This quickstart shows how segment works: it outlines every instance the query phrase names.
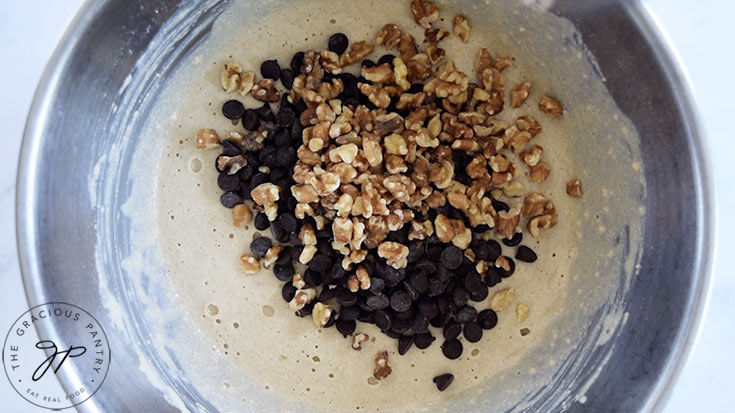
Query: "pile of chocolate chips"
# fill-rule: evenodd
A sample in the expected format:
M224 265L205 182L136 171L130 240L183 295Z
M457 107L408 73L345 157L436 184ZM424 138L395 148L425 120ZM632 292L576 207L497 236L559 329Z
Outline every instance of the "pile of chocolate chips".
M367 267L371 280L370 289L351 292L346 285L348 272L341 266L342 256L332 249L333 234L329 227L316 232L318 250L303 275L306 288L321 288L319 295L295 314L302 317L310 315L315 304L336 302L340 305L338 311L333 311L325 329L333 326L346 337L355 332L357 321L375 324L385 334L398 340L398 352L403 355L414 345L420 349L428 348L437 338L430 331L429 326L443 329L441 350L448 359L458 359L463 351L460 334L470 343L479 342L484 332L496 326L498 318L492 309L477 310L472 303L487 299L489 289L514 274L515 262L508 256L509 270L490 266L484 278L478 274L473 263L454 244L441 242L435 234L422 241L408 241L409 224L401 230L390 232L386 240L398 242L409 247L407 268L395 269L373 254L369 254L363 264ZM230 157L244 155L248 164L232 175L219 168L218 185L224 192L220 199L223 206L231 208L250 199L251 190L261 184L269 182L281 187L277 218L271 222L262 211L255 216L254 225L260 232L270 229L274 239L285 245L273 267L274 276L283 283L282 296L287 303L292 300L297 290L291 283L303 247L298 236L301 226L306 223L316 226L311 216L299 221L293 214L297 203L290 189L295 183L292 178L297 149L302 143L302 132L305 127L299 120L301 113L307 108L302 99L294 106L283 93L277 113L267 103L257 108L246 108L237 100L226 101L222 107L223 115L232 120L239 120L246 131L265 131L268 135L262 143L246 137L242 145L223 139L221 156ZM336 75L325 73L324 82L336 77L343 81L344 89L337 98L354 111L358 105L376 108L358 89L358 82L372 84L367 79L347 73ZM304 52L294 54L288 68L281 69L277 60L268 60L261 65L261 73L264 78L280 80L286 89L290 89L296 76L302 72ZM482 240L481 235L490 229L486 224L472 228L472 240L470 245L477 259L492 263L503 254L503 247L495 240ZM506 247L516 247L515 259L526 262L536 261L536 254L527 246L519 246L524 236L519 232L513 237L502 241ZM437 210L431 210L425 217L433 221L438 214L463 221L470 228L466 215L448 203ZM469 181L464 169L471 159L463 151L453 151L456 180ZM250 248L253 255L262 258L273 244L269 238L260 237L253 240ZM346 51L348 40L344 34L338 33L329 38L329 50L339 53ZM450 374L437 377L440 391L451 383ZM508 205L495 199L492 206L498 211L509 211ZM378 64L393 62L393 55L385 55L379 59ZM407 115L395 107L395 98L386 111ZM375 61L363 60L362 65L375 66ZM424 90L421 83L411 86L416 91Z

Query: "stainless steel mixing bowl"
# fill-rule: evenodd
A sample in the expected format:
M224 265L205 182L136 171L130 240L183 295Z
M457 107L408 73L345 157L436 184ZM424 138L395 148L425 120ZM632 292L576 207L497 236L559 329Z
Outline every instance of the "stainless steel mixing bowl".
M60 300L74 303L94 314L105 327L114 325L98 291L98 280L112 277L114 291L134 303L135 289L110 267L99 271L95 261L95 240L103 230L110 239L110 255L128 253L126 221L116 212L131 189L127 171L134 147L115 146L124 132L134 134L142 125L137 113L146 113L171 69L210 31L213 20L229 5L227 0L197 4L182 0L90 0L84 5L61 42L43 76L28 118L20 161L17 204L17 227L21 266L30 305ZM632 315L615 338L582 361L592 375L606 347L613 349L595 381L586 390L586 404L561 404L539 404L544 411L556 411L565 406L569 411L622 412L658 410L663 404L695 338L707 297L713 235L711 194L695 111L681 70L645 8L639 2L564 0L550 3L550 10L573 21L597 60L608 87L620 108L634 123L640 134L647 189L645 228L640 272L625 298L625 311ZM78 407L82 410L167 411L174 409L138 367L140 357L155 361L159 354L145 344L152 335L135 305L122 309L130 323L127 330L110 326L107 331L112 349L112 367L102 391ZM117 188L106 207L113 212L101 223L97 208L91 201L87 183L100 156L122 157L119 170L101 177L105 185ZM214 407L174 371L160 371L164 384L173 386L193 410L208 410ZM579 391L580 382L571 381L550 390L557 395ZM157 35L167 37L166 47L148 48ZM66 387L73 383L73 374L60 377Z

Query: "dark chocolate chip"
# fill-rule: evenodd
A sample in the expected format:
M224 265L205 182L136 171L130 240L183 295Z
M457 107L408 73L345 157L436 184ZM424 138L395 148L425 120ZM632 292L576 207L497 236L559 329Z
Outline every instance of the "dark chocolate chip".
M235 174L231 175L224 173L220 173L218 177L217 182L219 188L224 191L236 191L240 186L240 181L239 176Z
M505 257L509 264L510 268L511 269L507 271L503 268L497 268L497 270L501 278L507 278L513 275L513 274L515 270L515 264L513 260L509 257Z
M414 266L414 271L420 271L428 275L434 274L437 270L435 263L427 259L422 259L417 262Z
M411 321L415 317L416 311L414 307L409 307L409 309L403 312L396 312L394 316L398 319Z
M320 254L316 254L311 260L308 265L310 269L318 273L323 273L329 270L332 265L332 260L328 256Z
M304 307L296 312L296 315L300 317L305 317L311 315L313 311L313 308L315 304L315 302L310 302L312 303L307 303Z
M337 316L335 311L332 311L328 320L323 327L324 328L329 328L336 324L337 319Z
M461 325L455 322L451 322L444 327L443 331L443 335L446 340L452 340L458 337L462 330Z
M452 293L452 299L455 305L459 307L466 305L469 300L469 292L465 288L461 287L457 287Z
M293 276L295 272L291 264L283 265L276 264L274 267L274 274L277 279L281 281L291 281Z
M372 312L370 311L361 310L359 315L358 317L358 321L366 323L368 323L372 322Z
M282 83L285 88L290 90L293 86L293 82L296 76L295 72L291 69L290 68L286 68L286 69L281 70L280 77Z
M294 122L295 118L295 114L293 109L285 107L287 108L281 108L278 113L276 117L277 122L278 126L283 127L289 127Z
M452 319L452 315L448 313L441 313L431 319L430 322L431 325L437 328L442 328L448 324L451 320Z
M457 310L456 318L458 323L463 324L475 320L478 314L476 309L469 305L465 305Z
M280 76L281 69L276 59L272 60L267 60L262 63L260 69L262 77L274 80L279 80Z
M258 212L255 217L254 220L254 224L257 230L262 231L267 229L270 225L270 223L266 215L260 212Z
M437 388L439 391L443 391L447 389L453 381L454 377L452 374L448 373L444 374L442 374L437 376L433 378L433 382L436 384Z
M399 290L399 291L394 292L390 299L390 305L393 310L397 312L402 312L406 311L411 307L412 301L408 293L404 291Z
M392 331L399 334L404 334L410 331L410 321L406 320L402 320L394 317L394 318L391 325L391 331Z
M275 117L269 104L268 103L264 103L260 108L256 109L256 112L261 120L263 121L270 122L275 122Z
M526 246L522 245L518 247L515 257L519 260L525 262L531 263L537 261L537 254L530 248Z
M366 302L368 307L373 310L382 310L390 306L390 301L387 296L380 294L382 295L375 295L368 297Z
M268 250L272 247L272 242L270 238L265 237L261 236L256 238L252 241L250 245L250 249L252 254L259 258L263 258L266 254Z
M398 351L400 355L404 355L409 350L412 345L414 341L414 337L412 336L400 336L398 340Z
M342 279L347 274L346 270L343 269L340 261L339 260L335 262L334 262L332 266L329 271L332 279L337 280Z
M500 245L497 241L493 240L489 240L489 241L481 243L473 249L478 260L482 260L490 262L493 262L501 255L502 249Z
M498 270L495 266L491 264L487 269L486 274L484 278L484 282L488 287L492 287L496 285L502 281L500 274Z
M333 52L340 54L344 53L348 47L349 41L346 35L342 33L336 33L329 37L328 44L328 49Z
M430 297L435 297L440 295L444 292L445 288L445 284L441 281L433 277L429 279L428 290L427 295Z
M254 168L253 168L249 165L238 170L237 174L240 180L244 182L249 181L254 171Z
M463 347L460 341L456 339L452 339L444 342L441 347L442 349L442 353L449 359L456 359L460 357L463 351Z
M320 302L325 302L334 298L335 298L336 294L336 288L328 288L326 284L319 295L317 300ZM322 282L323 284L323 280L322 278Z
M483 329L488 330L494 328L497 324L498 318L496 313L491 309L485 309L478 314L477 318L477 322L479 326Z
M414 94L417 93L422 92L424 88L424 85L421 83L415 83L413 84L412 84L406 93Z
M504 211L506 212L510 210L509 206L504 202L498 200L492 199L491 203L493 207L497 212Z
M450 245L443 250L441 254L441 261L443 265L449 269L457 269L462 263L464 257L462 251L457 247L453 245Z
M321 277L319 273L311 269L307 269L303 275L303 280L307 287L312 288L321 285L322 281L321 282Z
M402 335L391 330L386 330L388 331L381 331L381 332L389 337L396 339L397 339Z
M243 199L238 193L234 192L224 192L220 198L220 202L224 207L229 208L234 208L235 206L243 203Z
M355 306L343 306L340 311L339 318L346 321L355 320L357 319L360 313L359 307Z
M420 313L416 315L411 323L411 329L415 332L413 333L419 334L428 332L428 328L429 324L428 319Z
M422 294L427 290L428 286L428 279L427 275L422 272L414 272L409 276L410 283L413 288L418 294Z
M414 335L414 342L417 348L422 349L426 349L434 342L436 338L429 333L423 333Z
M435 300L427 298L424 298L419 302L418 307L419 312L425 316L426 318L431 319L439 313L439 309L437 304Z
M304 52L297 52L292 58L290 64L290 68L297 74L301 73L301 69L303 62L305 54Z
M235 143L228 139L226 139L221 142L222 150L222 155L229 156L236 156L242 154L242 149Z
M392 320L390 314L385 311L380 310L373 313L373 320L377 327L383 330L390 330Z
M229 119L234 120L240 119L245 113L245 109L243 105L240 101L234 100L230 100L225 102L222 107L222 111L223 115Z
M514 246L518 245L522 241L523 235L521 232L516 232L513 236L513 237L509 239L505 238L502 241L504 245L509 246Z
M355 320L345 320L339 317L336 322L336 329L345 337L346 337L354 332L356 328L356 324Z
M381 56L378 61L377 64L380 65L387 63L393 66L393 61L395 58L395 56L391 54L386 54L382 56Z
M354 306L357 302L357 295L353 293L346 289L342 288L337 291L336 295L336 299L341 305L346 306Z
M473 271L466 274L464 281L464 287L469 291L476 291L486 287L482 282L479 276L476 272Z
M298 224L296 219L293 214L289 213L284 213L278 216L277 220L283 231L290 233L295 233L298 229Z
M471 300L476 302L480 302L487 298L489 294L487 286L483 284L481 288L471 291L470 292L470 298Z
M471 343L475 343L479 341L482 337L482 329L478 323L473 322L469 322L464 325L463 334L466 340Z
M370 284L369 291L374 294L380 294L385 288L385 281L381 278L376 277L372 277L371 280ZM341 264L339 264L340 266L341 268Z
M377 66L377 64L373 61L369 59L364 59L361 63L361 67L370 68Z
M283 285L281 293L284 300L284 301L289 302L293 299L296 293L296 289L292 284L291 282L288 282Z

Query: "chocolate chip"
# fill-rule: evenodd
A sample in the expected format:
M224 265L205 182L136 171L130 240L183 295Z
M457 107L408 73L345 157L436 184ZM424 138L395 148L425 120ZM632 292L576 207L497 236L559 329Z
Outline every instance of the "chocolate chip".
M415 272L410 275L409 280L411 285L417 294L422 294L427 290L428 286L428 279L427 275L422 272ZM414 298L414 300L418 297Z
M377 64L373 61L369 59L364 59L361 63L361 67L370 68L377 66Z
M264 103L260 108L256 109L256 112L262 121L271 122L275 122L275 117L269 104L268 103Z
M296 117L293 109L285 107L287 108L281 108L278 113L276 117L277 123L280 127L289 127L294 121Z
M224 207L229 208L234 208L235 206L243 203L243 199L238 193L234 192L224 192L220 198L220 202Z
M298 224L293 214L289 213L284 213L278 216L277 220L282 229L286 232L291 233L295 233L298 229Z
M222 107L222 111L223 115L229 119L234 120L240 119L245 113L245 109L243 105L240 101L234 100L230 100L225 102Z
M291 281L293 276L295 272L291 264L284 265L276 264L274 267L274 274L277 279L281 281Z
M397 312L404 312L408 310L411 306L412 301L409 295L404 291L399 290L392 295L390 299L390 305L393 310Z
M267 60L262 63L260 69L262 77L274 80L279 80L280 76L281 69L276 59L272 60Z
M400 355L404 355L409 350L412 345L414 341L414 337L412 336L400 336L398 340L398 351Z
M339 318L346 321L356 320L358 318L360 311L359 307L355 306L343 306L340 311Z
M336 288L329 288L325 285L318 297L317 300L320 302L325 302L334 298L336 294ZM321 282L322 284L323 282L323 278Z
M426 318L431 319L436 316L439 312L438 306L435 300L427 298L424 298L419 302L418 307L419 312L425 316Z
M399 334L405 334L409 332L410 328L410 321L406 320L401 320L395 317L394 316L391 326L391 331L392 331Z
M469 322L464 325L463 334L465 338L468 342L475 343L479 341L482 337L482 329L479 324L473 322Z
M496 313L491 309L485 309L478 314L477 318L477 322L479 326L483 329L488 330L494 328L497 324L498 319Z
M356 328L356 324L355 320L345 320L339 317L336 322L336 329L345 337L346 337L354 332Z
M321 277L319 273L308 268L303 275L303 280L307 287L312 288L321 285Z
M415 308L411 306L406 311L402 312L396 312L395 314L395 318L403 320L407 320L412 321L415 316L416 312Z
M229 156L236 156L242 154L242 149L235 143L228 139L226 139L221 142L222 150L222 155Z
M516 232L513 236L513 237L509 239L505 238L502 241L504 245L509 246L515 246L519 244L522 241L523 235L521 232Z
M489 294L487 286L483 285L482 284L481 288L476 290L470 291L470 298L471 300L476 302L480 302L487 298Z
M469 293L466 289L462 287L457 287L452 293L452 299L455 305L459 307L466 305L469 300Z
M455 322L451 322L444 327L443 331L443 335L446 340L452 340L458 337L462 330L461 325Z
M313 311L313 308L315 304L315 302L310 302L312 303L307 303L304 307L296 312L296 315L300 317L305 317L311 315Z
M441 347L442 349L442 353L449 359L456 359L460 357L462 353L463 349L461 342L456 339L452 339L444 342Z
M377 64L380 65L387 63L391 65L392 68L393 64L393 59L395 59L395 56L391 54L386 54L382 56L381 56L378 61Z
M437 270L435 263L427 259L423 259L419 261L414 265L414 270L416 271L420 271L428 275L428 274L432 274L436 272Z
M531 263L537 261L537 254L533 250L526 246L523 245L518 247L515 257L519 260L525 262Z
M346 270L343 269L340 261L335 261L329 271L331 279L337 280L342 279L347 274Z
M328 320L323 327L324 328L329 328L335 325L337 319L336 312L334 311L332 311Z
M346 35L342 33L336 33L329 37L328 44L328 49L333 52L340 54L344 53L348 47L349 41Z
M281 293L284 300L284 301L289 302L294 298L297 289L289 282L288 282L283 285Z
M373 320L377 327L384 331L389 330L392 322L390 315L386 311L378 310L373 315Z
M440 258L443 265L449 269L457 269L461 264L464 257L462 251L457 247L453 245L450 245L443 250Z
M390 306L390 301L387 296L380 294L382 295L375 295L368 297L366 302L368 307L373 310L382 310Z
M469 305L466 305L458 309L456 317L457 321L461 324L476 320L477 315L477 310L473 307Z
M448 324L451 321L452 315L448 313L441 313L431 319L430 322L431 325L437 328L442 328Z
M498 270L495 266L491 264L486 272L484 279L485 284L489 287L493 287L502 281L500 274Z
M374 294L380 294L385 288L385 281L381 278L376 277L372 277L369 289L370 292ZM341 264L339 264L339 265L341 269Z
M358 317L358 321L366 323L372 322L372 312L370 311L361 310L359 315Z
M487 287L482 283L482 281L477 273L473 271L468 273L465 277L464 282L464 287L469 291L476 291Z
M286 89L292 89L293 83L294 80L296 76L295 72L291 69L287 68L282 70L281 69L280 78L283 85Z
M349 290L342 288L337 291L336 295L336 299L341 305L346 306L354 306L357 302L357 295L350 292Z
M411 323L411 329L415 332L413 333L419 334L428 332L428 328L429 324L428 319L420 313L416 315Z
M507 278L513 275L513 274L515 270L515 264L513 260L509 257L505 257L505 258L508 262L510 267L510 270L506 271L505 269L496 267L499 274L501 278Z
M262 231L267 229L270 225L270 223L266 215L260 212L258 212L255 217L254 220L254 226L255 226L257 230Z
M301 73L301 69L304 59L305 53L303 52L297 52L292 58L290 64L290 68L297 74Z
M257 257L261 258L265 256L267 252L272 246L272 242L269 238L261 236L256 238L251 242L250 247L251 253Z
M423 92L424 86L422 83L415 83L410 86L406 93L414 94L416 93Z
M224 191L236 191L240 186L240 180L238 175L230 175L226 173L220 173L218 177L217 182L219 188Z
M249 181L254 171L254 168L253 168L249 165L240 169L237 173L238 176L240 180L244 182Z
M498 200L492 199L491 203L494 209L498 212L503 211L508 212L510 209L508 205L504 202Z
M448 373L446 374L442 374L437 376L433 378L433 382L436 384L438 391L442 391L446 390L453 381L454 377L452 374Z
M414 337L414 342L417 348L422 349L426 349L434 342L436 338L429 333L424 333L420 334L416 334Z
M317 254L311 260L308 265L310 269L318 273L323 273L329 270L332 264L331 259L327 256L321 254Z
M490 262L494 262L502 253L502 249L500 245L497 241L493 240L489 240L489 241L481 243L473 249L478 260L482 260Z
M435 297L440 295L444 292L445 288L445 284L441 281L436 278L431 277L429 280L427 296L431 297Z

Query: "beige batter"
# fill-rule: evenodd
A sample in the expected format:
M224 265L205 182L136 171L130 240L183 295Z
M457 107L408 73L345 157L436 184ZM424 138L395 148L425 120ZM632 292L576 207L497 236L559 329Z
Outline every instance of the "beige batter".
M441 4L439 26L451 29L451 20L458 11L468 16L472 30L468 45L452 36L441 44L460 70L473 74L472 65L478 49L486 46L492 54L515 57L514 65L503 73L508 90L525 78L534 84L529 100L521 109L506 107L499 117L507 122L527 113L540 121L544 131L533 141L544 147L544 161L551 165L551 175L544 184L527 184L527 188L544 193L556 203L560 223L536 240L526 234L523 242L539 253L535 264L517 263L516 274L490 290L490 295L509 286L518 294L513 304L499 315L499 324L474 345L462 339L464 351L459 360L447 360L441 353L441 330L430 328L437 339L426 351L413 347L404 357L397 354L397 341L379 333L375 326L358 323L357 331L376 337L357 352L335 329L317 329L310 318L296 318L279 295L281 284L266 270L256 275L244 275L238 261L257 232L232 226L231 210L220 206L214 162L218 152L196 150L193 138L198 128L214 128L222 135L238 129L220 114L221 103L240 96L221 91L218 75L223 64L232 60L257 73L261 61L276 57L284 68L295 51L325 47L328 35L341 30L353 41L374 39L376 31L385 23L395 23L421 41L424 32L412 21L407 1L336 2L309 0L277 8L273 3L233 5L215 25L213 37L198 49L185 70L177 74L154 116L145 139L154 140L161 157L158 162L155 204L158 240L165 267L182 308L210 341L212 354L202 357L221 358L236 367L243 381L255 383L260 392L246 396L277 400L295 410L412 410L457 408L460 399L469 406L477 396L484 404L490 391L498 401L484 409L508 408L505 399L517 399L543 385L582 336L585 321L618 286L620 265L631 275L633 262L614 262L621 250L611 244L611 237L628 224L632 250L636 250L640 232L641 173L635 131L613 103L583 52L564 41L574 33L571 24L541 11L532 11L504 1L466 7ZM558 98L567 108L563 118L553 120L538 111L535 104L544 93ZM388 349L393 373L379 384L371 379L376 351ZM565 183L574 176L582 179L584 195L580 200L565 195ZM431 379L436 375L450 372L456 379L446 392L438 392ZM247 406L247 400L214 393L223 406ZM517 322L515 308L521 302L531 309L525 322ZM241 24L251 14L268 16L247 24ZM488 308L488 301L474 304L478 310ZM520 328L529 328L530 334L521 337ZM369 57L375 60L384 52L379 50ZM504 254L513 256L514 249L505 247ZM253 107L256 102L248 99L245 105Z

